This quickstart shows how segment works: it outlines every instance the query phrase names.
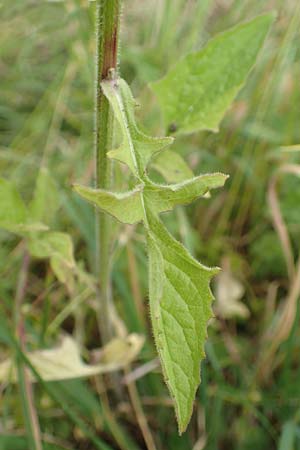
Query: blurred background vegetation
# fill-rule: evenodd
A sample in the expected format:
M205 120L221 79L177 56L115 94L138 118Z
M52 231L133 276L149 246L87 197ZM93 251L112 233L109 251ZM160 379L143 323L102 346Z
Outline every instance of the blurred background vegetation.
M143 334L147 340L138 357L123 371L108 379L96 377L35 385L35 406L39 419L45 449L154 449L152 438L158 450L233 450L300 450L300 358L299 302L300 284L300 187L299 183L300 135L300 2L296 0L147 0L124 0L120 72L130 84L142 107L137 111L140 121L149 134L165 134L156 101L146 84L161 77L181 56L204 45L211 36L267 10L277 9L278 17L249 80L223 121L219 135L207 132L177 139L173 148L186 159L195 173L221 171L230 175L229 183L211 197L164 216L169 228L204 264L221 266L223 271L213 286L217 299L214 305L216 319L210 324L206 359L202 366L202 383L198 391L193 418L187 432L179 438L172 407L159 367L149 325L147 299L147 264L143 236L139 228L120 227L115 230L113 277L113 293L118 314L128 331ZM31 197L40 165L47 167L59 189L60 209L52 220L51 228L69 233L73 240L75 258L82 272L81 281L72 286L58 281L46 260L31 259L23 308L28 350L54 346L63 332L74 335L86 362L90 362L90 351L100 346L94 291L88 291L82 280L93 270L94 251L94 210L70 191L71 182L90 183L93 175L94 3L86 0L1 0L0 5L1 24L0 31L0 132L0 176L13 181L27 203ZM15 350L5 331L13 324L13 312L25 243L12 234L0 230L0 362ZM12 384L0 381L0 450L28 450L19 388ZM115 172L115 184L122 186L122 172Z

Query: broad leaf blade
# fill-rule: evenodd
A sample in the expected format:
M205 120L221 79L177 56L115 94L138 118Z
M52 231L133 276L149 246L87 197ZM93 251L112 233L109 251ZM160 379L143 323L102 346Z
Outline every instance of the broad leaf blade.
M244 84L249 73L256 60L259 51L262 46L270 26L274 19L274 14L270 13L255 18L249 22L238 25L212 39L203 50L188 55L174 66L163 79L151 85L158 98L163 114L166 126L170 129L174 128L177 134L184 134L204 130L218 131L219 124L228 108Z
M196 390L200 382L200 362L204 357L204 344L206 337L207 322L212 315L211 308L212 296L209 286L210 278L218 272L217 268L210 269L195 261L180 243L173 239L158 219L154 215L149 215L150 230L148 234L150 311L156 345L159 353L166 382L174 400L180 434L185 430L190 419Z

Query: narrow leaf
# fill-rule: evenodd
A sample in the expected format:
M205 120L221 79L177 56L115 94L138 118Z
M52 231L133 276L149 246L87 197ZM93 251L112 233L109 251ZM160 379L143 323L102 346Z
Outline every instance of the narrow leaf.
M166 126L170 129L174 129L177 134L184 134L202 130L218 131L219 124L228 108L245 82L248 75L256 60L259 51L263 44L270 26L274 19L274 14L270 13L256 17L250 21L236 26L212 39L204 49L188 55L171 69L164 78L150 85L158 98L163 114Z
M278 446L278 450L293 450L295 449L295 445L297 438L297 433L299 437L299 428L296 423L290 420L285 423L282 428L282 432L280 438Z

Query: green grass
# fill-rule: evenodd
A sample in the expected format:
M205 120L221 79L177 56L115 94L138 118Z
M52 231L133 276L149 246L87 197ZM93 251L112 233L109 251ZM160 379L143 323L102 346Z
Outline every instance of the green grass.
M278 10L278 19L269 36L263 52L245 87L224 120L219 134L199 133L187 139L177 138L174 148L191 163L194 173L220 171L230 174L230 180L222 191L214 193L209 202L198 202L166 217L169 229L188 246L192 253L205 263L213 265L224 263L225 257L233 274L245 288L243 300L250 312L249 318L223 317L221 311L210 327L206 361L202 365L202 383L198 392L193 419L186 433L179 438L172 408L157 364L148 315L146 255L141 229L121 228L122 239L115 239L113 274L114 299L118 312L128 331L143 333L147 339L142 351L129 370L139 369L151 361L150 371L137 378L138 400L158 450L228 450L300 450L300 422L299 307L293 317L287 338L278 341L276 351L266 358L270 344L264 336L280 319L291 285L279 238L272 222L272 211L266 194L272 177L284 163L299 164L299 153L281 153L278 147L299 144L300 84L299 44L300 4L296 1L212 1L154 0L143 2L125 0L121 46L122 60L120 70L143 106L138 115L148 133L163 134L162 123L154 98L146 84L161 77L169 67L188 51L200 48L210 37L236 23L270 9ZM26 201L31 198L38 169L43 163L58 183L61 207L53 222L53 229L68 232L74 241L76 259L87 272L92 270L95 253L93 209L71 193L70 185L77 180L87 185L93 174L93 94L94 10L93 3L75 0L57 2L26 0L0 1L0 70L1 74L0 95L0 175L14 181ZM114 379L92 379L34 385L35 408L39 418L44 449L146 449L143 434L134 411L135 397L129 394L126 384L119 384L125 374L119 371L117 383L121 386L119 392L113 389ZM78 285L73 295L55 278L47 261L33 260L30 265L26 294L23 303L28 349L55 346L61 332L73 333L82 343L83 355L88 357L88 351L100 346L93 298L78 306L79 314L70 315L50 334L47 329L57 316L83 289ZM12 330L14 303L24 247L14 235L0 231L0 361L17 350L6 328ZM21 397L15 384L1 384L0 389L0 450L28 449ZM287 175L279 179L278 192L282 214L291 237L294 258L299 257L300 220L299 205L299 178ZM115 168L115 183L122 188L122 177Z

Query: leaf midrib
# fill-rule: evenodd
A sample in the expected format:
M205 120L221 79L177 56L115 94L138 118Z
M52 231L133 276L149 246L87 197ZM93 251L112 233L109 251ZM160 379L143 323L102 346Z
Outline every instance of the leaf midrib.
M119 110L120 115L122 119L122 123L123 133L127 142L128 147L129 147L134 167L136 171L136 178L142 183L143 187L149 183L147 177L140 171L136 155L134 140L132 137L130 130L130 125L126 115L124 106L120 91L118 84L116 84L117 80L115 80L112 82L112 88L115 92L115 96ZM146 227L148 231L150 227L147 215L147 208L145 204L144 193L144 189L141 189L140 194L141 203L143 212L143 220Z

